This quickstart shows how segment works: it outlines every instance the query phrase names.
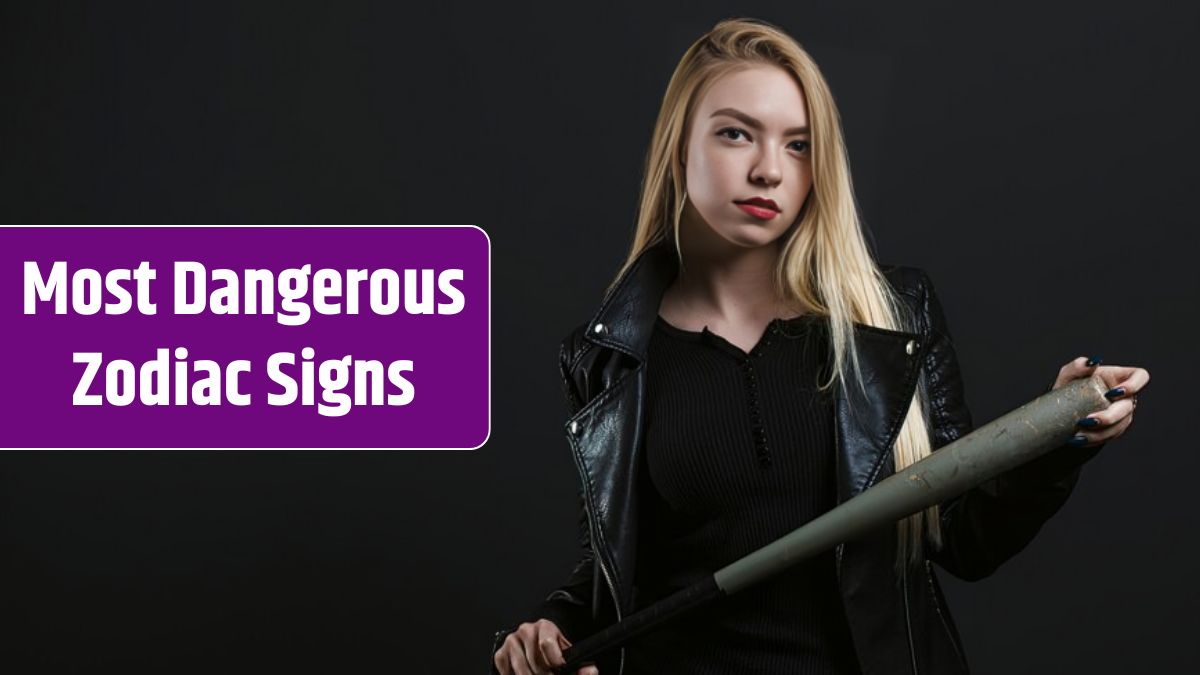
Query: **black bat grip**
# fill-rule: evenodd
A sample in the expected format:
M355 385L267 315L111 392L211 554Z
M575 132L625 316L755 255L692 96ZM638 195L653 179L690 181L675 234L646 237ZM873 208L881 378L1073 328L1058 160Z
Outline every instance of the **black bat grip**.
M553 670L558 675L574 675L580 667L594 661L597 656L622 645L631 639L676 616L703 605L724 595L713 577L709 577L667 597L576 643L563 652L565 664Z

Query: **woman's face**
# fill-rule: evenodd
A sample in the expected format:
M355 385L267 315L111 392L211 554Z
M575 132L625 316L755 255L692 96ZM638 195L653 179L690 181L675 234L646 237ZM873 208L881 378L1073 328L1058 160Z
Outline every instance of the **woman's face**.
M757 247L773 242L787 231L798 215L812 185L809 124L803 92L787 70L771 65L755 65L724 74L713 82L694 110L684 156L688 201L684 213L685 224L709 228L727 242L740 247Z

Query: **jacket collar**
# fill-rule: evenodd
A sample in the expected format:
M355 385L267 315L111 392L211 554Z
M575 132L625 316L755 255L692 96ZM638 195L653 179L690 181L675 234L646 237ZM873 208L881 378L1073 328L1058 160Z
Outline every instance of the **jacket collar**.
M665 290L678 273L678 262L673 241L664 239L646 248L618 280L588 324L586 335L591 341L620 351L635 357L640 362L645 360L649 339Z

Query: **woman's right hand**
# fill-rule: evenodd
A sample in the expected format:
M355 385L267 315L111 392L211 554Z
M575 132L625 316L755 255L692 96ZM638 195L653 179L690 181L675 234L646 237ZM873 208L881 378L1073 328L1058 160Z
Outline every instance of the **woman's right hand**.
M562 655L562 650L572 645L563 635L556 624L546 619L540 619L534 622L524 623L506 637L501 647L494 655L494 663L498 671L503 675L549 675L553 668L563 665L565 661ZM575 675L598 675L598 668L594 665L588 665L579 669Z

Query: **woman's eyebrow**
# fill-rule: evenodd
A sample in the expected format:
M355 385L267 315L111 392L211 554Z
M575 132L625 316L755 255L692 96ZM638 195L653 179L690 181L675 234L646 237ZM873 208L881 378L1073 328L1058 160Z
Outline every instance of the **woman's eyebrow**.
M709 118L721 115L732 117L757 130L762 130L763 126L761 122L747 114L734 108L724 108L714 112ZM784 135L791 136L789 135L809 134L809 126L802 126L792 128L787 130Z

